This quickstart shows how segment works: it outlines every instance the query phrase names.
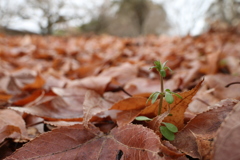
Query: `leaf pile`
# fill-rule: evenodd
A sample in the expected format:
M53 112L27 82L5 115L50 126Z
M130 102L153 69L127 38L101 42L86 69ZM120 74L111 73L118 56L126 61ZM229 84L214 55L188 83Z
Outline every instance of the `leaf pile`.
M235 159L240 157L238 150L239 144L236 140L239 136L239 131L240 85L233 85L227 88L225 86L230 83L240 81L240 50L239 46L240 36L237 30L227 30L223 32L210 31L197 37L186 36L181 38L177 37L152 36L133 38L119 38L106 35L98 36L72 37L61 37L28 35L24 36L10 36L0 35L0 159L10 160L15 159L100 159L104 160L123 159L166 160L171 159L182 160L190 158L205 159ZM165 81L164 86L172 91L178 91L183 99L175 97L174 103L170 105L170 111L164 102L161 116L157 114L159 100L152 104L146 102L151 93L159 90L160 85L157 73L149 70L155 60L168 61L168 66L175 72L172 74L168 73ZM175 135L175 140L171 141L165 140L160 133L159 128L162 122L175 124L179 130ZM152 121L140 122L133 120L138 116L146 116L154 119Z

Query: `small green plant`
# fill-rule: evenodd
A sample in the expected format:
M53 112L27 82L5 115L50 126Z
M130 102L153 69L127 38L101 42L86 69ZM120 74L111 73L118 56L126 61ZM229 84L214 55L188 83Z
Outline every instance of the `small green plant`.
M166 77L166 71L168 70L172 72L172 70L167 66L166 65L167 61L163 63L162 63L159 61L155 61L154 63L155 65L149 68L151 69L155 68L158 72L160 77L160 92L158 91L151 94L148 99L147 102L151 100L152 105L154 103L155 103L158 98L160 99L159 104L158 111L158 115L162 114L161 113L163 102L163 98L168 104L169 109L170 107L170 103L171 105L174 101L173 95L175 95L179 98L182 99L182 97L178 94L173 92L169 89L165 89L164 91L163 78ZM174 140L175 136L174 132L175 133L178 132L178 129L174 124L162 122L162 124L160 127L160 131L165 138L171 141L172 140ZM149 121L153 119L144 116L140 116L135 118L137 119L135 120L142 121Z

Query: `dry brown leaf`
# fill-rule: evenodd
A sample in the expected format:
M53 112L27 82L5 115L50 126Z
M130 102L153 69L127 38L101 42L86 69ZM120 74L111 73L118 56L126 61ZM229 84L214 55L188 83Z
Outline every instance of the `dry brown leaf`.
M200 72L204 73L205 74L216 74L218 70L218 65L219 57L221 52L220 51L216 51L216 52L209 54L206 55L206 59L207 63L206 61L205 63L201 65Z
M17 139L23 138L27 138L27 133L25 123L21 116L17 113L14 111L7 109L4 109L0 110L0 143L4 141L4 139L9 138L19 138Z
M240 91L240 85L233 85L227 88L225 86L232 82L236 82L240 81L240 77L238 76L229 75L223 74L219 74L215 75L209 75L205 76L205 83L208 87L209 88L214 89L214 91L212 93L213 96L221 100L221 99L230 98L240 99L240 94L239 89Z
M31 106L23 107L13 107L15 106L9 107L12 109L20 112L24 112L33 115L38 116L45 119L46 120L75 120L77 119L82 120L83 114L83 110L82 105L84 97L74 97L72 94L72 97L64 97L56 96L47 98L45 95L46 101L40 104Z
M225 57L226 63L226 65L228 69L229 70L231 75L235 75L240 76L240 65L239 61L240 63L240 58L236 58L235 56L232 55L228 56L226 59Z
M99 93L99 94L103 94L107 86L111 81L111 77L105 76L106 77L102 76L95 76L91 77L87 77L82 79L70 81L67 85L67 88L81 88L86 89L93 90Z
M12 98L12 95L7 94L4 92L0 92L0 106L4 106L5 105L9 102L10 98Z
M213 154L211 158L211 159L216 160L227 160L225 159L234 160L238 160L240 157L239 149L240 147L239 143L240 133L239 135L240 129L239 125L240 121L240 116L239 118L240 110L240 102L238 102L234 107L230 114L228 115L218 130L217 133L216 137L214 141Z
M116 121L118 126L123 126L130 123L138 116L141 111L141 109L137 109L139 110L131 110L123 111L117 114Z
M44 134L30 142L10 156L6 158L6 160L17 159L21 160L24 159L87 159L91 160L98 159L115 159L120 156L119 160L120 158L124 159L155 160L163 160L158 154L160 152L159 148L160 142L159 137L151 130L142 126L129 124L122 127L114 128L109 135L104 135L96 128L92 126L88 129L81 125L76 125L67 127L63 127Z
M220 101L221 100L217 98L212 94L214 91L214 89L212 88L209 89L206 83L204 81L201 87L198 91L196 95L194 97L192 101L189 105L188 110L196 114L199 113L201 113L208 110L208 106L213 105Z
M191 62L184 62L188 65L184 66L184 69L180 69L175 71L177 73L173 75L173 77L174 81L179 82L179 78L181 82L179 85L180 89L183 89L187 87L194 79L199 78L200 78L199 71L201 65L199 61L197 60L195 60Z
M37 75L34 82L30 84L25 85L23 88L24 91L29 91L37 89L41 89L45 83L45 80L39 75Z
M154 80L143 78L136 78L134 79L133 79L127 82L125 86L124 87L124 88L127 92L132 94L133 96L134 94L147 93L145 92L151 93L156 91L159 90L160 83L159 80ZM171 89L173 88L168 88Z
M131 122L137 117L143 108L147 106L147 102L146 104L147 98L143 97L136 96L136 97L127 98L119 101L113 105L110 109L113 110L122 110L122 112L118 113L116 119L118 125L121 126L122 126Z
M134 110L142 109L148 105L146 102L147 100L147 98L137 96L135 97L127 98L120 101L114 104L110 109L121 110L125 111Z
M208 148L205 146L212 146L213 139L215 138L216 134L216 132L225 118L233 108L238 102L237 100L227 99L226 100L222 100L219 104L214 105L211 110L201 113L196 116L185 126L183 130L179 131L176 135L175 140L170 142L180 150L190 156L194 158L202 158L207 157L206 153L209 154L212 149L213 148Z
M162 151L165 159L168 160L174 160L172 159L181 160L188 160L188 158L184 156L186 155L181 152L174 146L168 141L166 141L164 140L160 146L160 148Z
M42 95L44 92L42 89L38 89L38 90L33 91L33 93L31 93L31 94L27 96L22 99L16 101L12 103L12 105L21 106L25 105L33 101Z
M119 66L113 67L112 67L103 71L103 72L99 74L99 76L104 77L109 77L113 78L117 81L122 85L129 81L129 80L133 79L137 77L138 70L136 66L129 63L124 63Z
M16 95L16 94L20 94L21 92L21 90L15 79L16 78L14 78L11 76L7 77L9 76L7 76L1 79L1 90L9 94Z
M83 119L84 117L83 123L86 127L87 125L93 116L96 116L98 113L98 116L105 117L109 116L103 113L103 112L108 110L111 106L112 104L103 99L99 94L94 91L87 91L85 95L85 96L83 104ZM102 113L102 115L99 115L99 113Z

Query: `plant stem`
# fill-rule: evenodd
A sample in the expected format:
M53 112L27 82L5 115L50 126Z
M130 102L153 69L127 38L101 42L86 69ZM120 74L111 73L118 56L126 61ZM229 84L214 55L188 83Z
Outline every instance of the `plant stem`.
M161 113L162 105L163 99L163 95L161 93L160 98L159 107L158 111L158 115L162 114Z
M162 94L160 94L160 100L159 104L158 115L162 114L161 113L163 100L164 87L163 84L163 76L162 78L161 74L159 74L160 76L161 89L160 89Z
M164 90L163 82L163 78L160 73L160 77L161 87L161 91L163 94Z

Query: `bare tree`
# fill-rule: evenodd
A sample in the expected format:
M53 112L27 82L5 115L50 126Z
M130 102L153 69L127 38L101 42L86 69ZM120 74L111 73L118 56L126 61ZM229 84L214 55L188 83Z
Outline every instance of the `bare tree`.
M87 12L91 19L89 22L83 24L80 28L82 32L93 32L98 34L105 33L114 35L119 36L136 36L146 34L156 34L165 33L169 26L166 20L166 14L162 6L154 3L150 0L118 0L112 1L108 0L104 0L102 4L98 5L92 4L95 8L93 11L89 10Z
M17 5L16 2L14 7L13 2L14 1L10 0L5 1L7 0L3 1L5 0L1 1L0 2L0 28L4 28L10 24L12 19L17 13L17 11L15 7L18 7L18 3Z
M104 0L102 4L96 4L92 1L89 1L89 3L91 3L92 8L85 8L85 10L88 16L92 18L91 19L90 22L83 24L80 28L81 32L93 32L97 34L106 33L108 27L111 22L112 18L113 18L111 12L112 6L110 0ZM94 9L94 10L92 9L93 7Z
M149 6L151 3L151 1L147 0L122 0L118 1L115 1L115 2L119 7L119 8L116 14L121 17L121 16L125 16L128 17L126 15L131 18L132 22L136 24L136 28L137 28L139 34L142 34L143 32L144 24L148 16L149 12Z
M76 14L66 14L67 12L66 5L67 7L72 9L69 11L77 11L76 5L64 0L26 0L26 4L24 8L19 12L19 16L25 20L30 19L36 22L40 28L41 30L41 34L52 34L54 29L58 24L65 23L73 19L80 19L81 17Z
M240 14L240 1L238 0L216 0L211 6L209 10L208 11L208 17L207 19L210 24L214 24L215 22L220 23L223 25L225 24L227 26L235 26L239 24L240 22L240 18L239 20Z

